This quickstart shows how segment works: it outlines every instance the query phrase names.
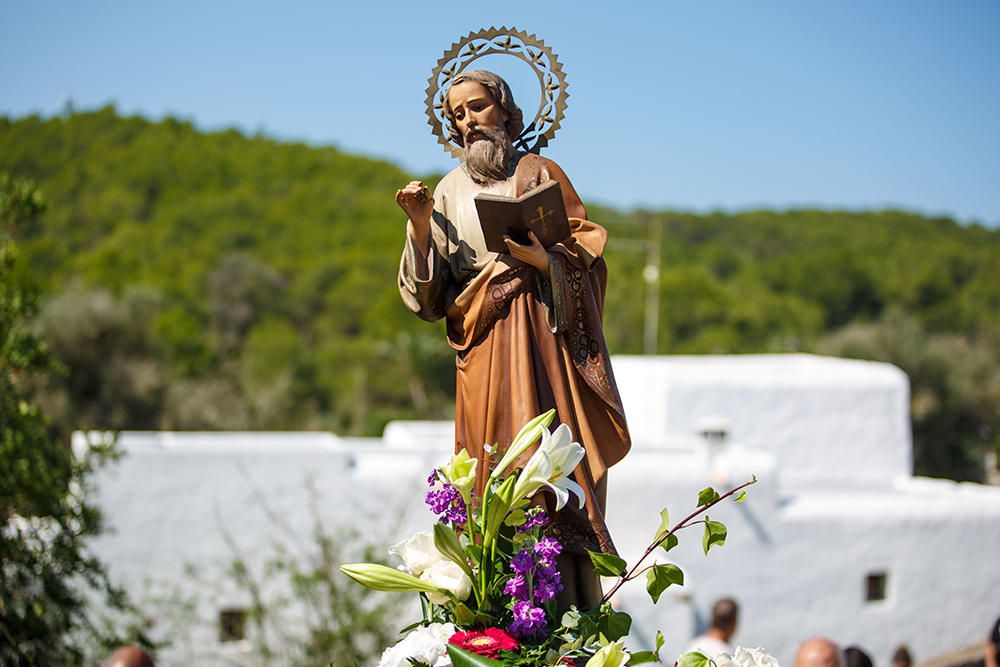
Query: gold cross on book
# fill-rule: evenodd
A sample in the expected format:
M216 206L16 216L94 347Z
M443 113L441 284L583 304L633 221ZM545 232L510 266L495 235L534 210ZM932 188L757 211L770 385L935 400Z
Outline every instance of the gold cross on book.
M555 210L550 210L546 211L543 206L538 206L536 210L536 216L530 220L531 227L536 227L543 232L538 236L545 236L548 232L549 220L546 216L550 218L555 215Z

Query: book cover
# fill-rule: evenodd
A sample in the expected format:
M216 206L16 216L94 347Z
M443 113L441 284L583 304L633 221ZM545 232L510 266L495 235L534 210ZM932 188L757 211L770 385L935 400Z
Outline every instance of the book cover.
M528 230L534 231L543 246L547 248L567 238L571 233L559 183L552 179L519 197L513 198L481 193L474 198L486 245L490 251L509 254L503 236L510 236L516 243L529 244Z

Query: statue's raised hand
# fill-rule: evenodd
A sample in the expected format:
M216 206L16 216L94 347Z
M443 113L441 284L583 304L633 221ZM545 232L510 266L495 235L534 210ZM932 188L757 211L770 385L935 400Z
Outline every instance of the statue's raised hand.
M418 247L422 249L426 248L430 234L430 225L434 202L427 187L420 181L412 181L396 192L396 202L407 215L410 222L410 229L417 243Z
M396 202L407 215L410 220L416 225L424 224L429 225L433 209L434 202L427 187L420 181L412 181L396 192Z

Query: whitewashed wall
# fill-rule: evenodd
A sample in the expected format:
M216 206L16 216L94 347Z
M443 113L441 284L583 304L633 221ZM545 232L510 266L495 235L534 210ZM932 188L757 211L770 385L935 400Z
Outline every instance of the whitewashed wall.
M614 602L635 616L635 646L651 641L657 629L665 631L668 653L676 653L703 625L712 602L725 594L738 598L744 610L736 644L766 647L789 665L799 640L816 633L865 647L881 666L898 643L908 643L919 660L977 642L1000 610L1000 489L912 478L905 375L889 365L796 355L737 357L615 358L614 363L636 444L630 456L610 471L608 520L620 550L630 561L644 550L664 505L678 518L692 510L697 492L709 483L721 489L758 475L745 503L722 508L714 516L730 526L727 545L704 556L694 529L669 556L685 570L687 586L669 591L654 609L640 581L626 587ZM188 649L165 653L161 664L216 664L239 653L240 646L219 646L214 618L221 607L247 605L237 590L216 584L208 589L184 570L187 563L207 574L234 556L219 530L224 525L241 553L260 566L276 542L308 544L311 531L307 479L316 487L326 523L365 530L368 541L387 544L427 527L432 519L422 502L426 473L451 453L452 424L400 422L388 426L383 439L349 440L322 433L125 433L120 441L127 455L99 475L98 499L116 533L102 538L96 546L116 577L141 597L158 589L151 580L165 581L206 599ZM888 600L865 603L864 576L877 570L888 573ZM706 424L729 424L729 440L711 448L695 433ZM281 526L268 520L264 504Z

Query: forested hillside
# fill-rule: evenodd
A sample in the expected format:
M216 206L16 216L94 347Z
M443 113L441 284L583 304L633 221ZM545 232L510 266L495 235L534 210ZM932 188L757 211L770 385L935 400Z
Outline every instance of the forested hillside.
M232 131L202 133L186 122L123 117L110 108L53 118L0 118L0 172L36 184L48 208L35 227L13 230L24 258L19 279L39 290L45 303L36 325L69 371L37 389L46 406L64 428L195 429L330 429L340 433L378 433L388 419L451 417L454 365L442 329L409 315L398 298L395 280L404 225L393 192L413 176L388 163ZM892 361L911 374L918 473L980 479L984 451L998 447L1000 389L1000 231L902 212L770 211L699 215L676 212L623 212L590 204L590 218L607 225L614 240L607 254L611 275L605 324L612 353L643 352L646 240L661 235L658 353L717 353L811 351Z

